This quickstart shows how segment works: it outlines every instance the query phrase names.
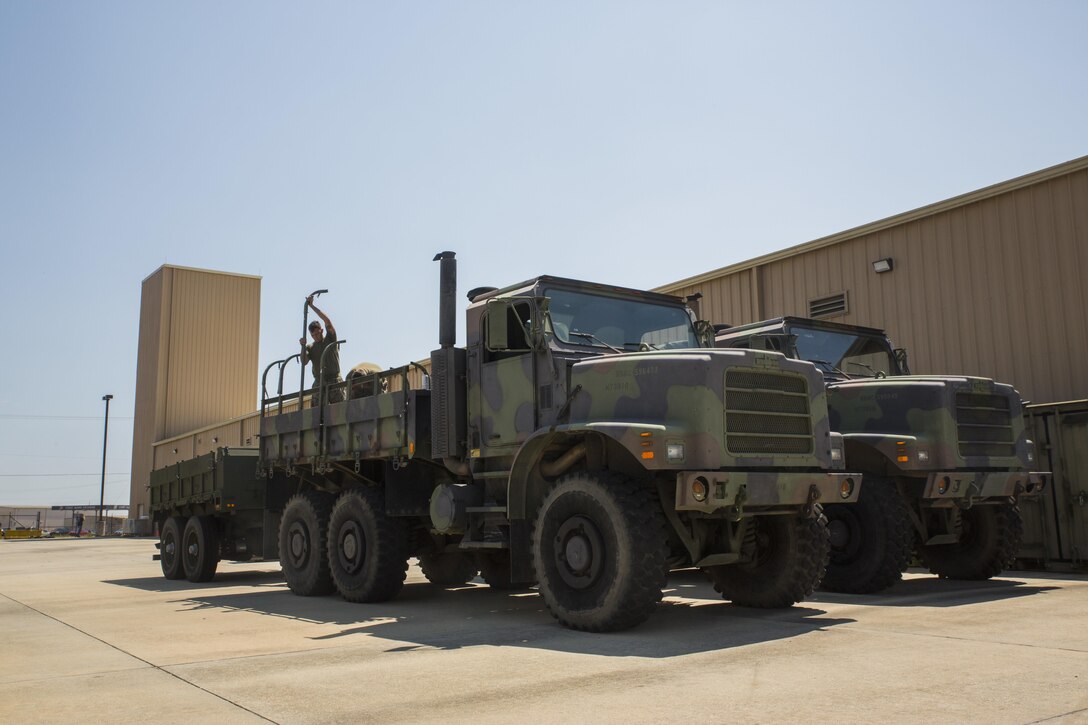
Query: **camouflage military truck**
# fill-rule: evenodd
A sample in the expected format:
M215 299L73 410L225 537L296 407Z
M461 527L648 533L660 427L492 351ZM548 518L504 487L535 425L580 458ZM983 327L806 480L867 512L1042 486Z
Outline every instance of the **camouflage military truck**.
M263 397L259 456L255 463L273 500L278 552L287 583L297 595L337 592L352 602L389 600L403 587L409 557L418 557L422 571L435 585L461 585L479 574L492 588L524 588L536 583L549 610L564 626L606 632L644 621L661 597L669 568L700 567L724 597L742 606L787 607L814 591L825 566L830 543L821 503L857 501L861 477L844 471L842 438L830 430L822 376L814 365L773 352L714 349L712 329L676 297L546 276L501 289L481 288L468 293L466 347L455 346L456 286L454 254L442 253L441 260L440 348L433 352L428 383L412 389L406 369L343 382L348 400L333 404L319 387L317 406L285 409L302 395ZM183 569L204 572L239 546L223 525L227 498L182 525L170 503L157 509L165 523L162 562L168 577L166 529L206 529L214 533L183 539ZM268 529L247 533L270 555Z
M1027 437L1020 396L1011 386L972 376L910 376L905 349L894 349L882 330L794 317L782 318L719 330L716 339L721 348L780 351L793 358L811 361L824 369L832 429L844 435L847 465L864 473L866 488L856 506L824 506L831 532L832 553L822 587L834 591L862 593L881 591L899 580L913 553L934 573L950 579L980 580L995 576L1013 559L1021 541L1022 525L1017 503L1019 496L1040 493L1049 475L1031 471L1036 462L1033 442Z

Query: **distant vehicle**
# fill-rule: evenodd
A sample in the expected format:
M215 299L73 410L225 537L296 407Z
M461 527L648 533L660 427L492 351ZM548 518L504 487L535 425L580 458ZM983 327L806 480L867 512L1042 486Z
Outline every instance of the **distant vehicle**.
M42 535L47 538L50 538L60 536L79 536L79 531L69 527L59 527Z

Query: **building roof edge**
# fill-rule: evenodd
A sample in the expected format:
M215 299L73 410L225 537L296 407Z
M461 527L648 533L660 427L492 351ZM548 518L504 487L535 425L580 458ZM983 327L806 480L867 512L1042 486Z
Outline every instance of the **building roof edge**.
M673 293L677 290L783 259L837 244L859 237L939 213L964 206L1069 174L1088 169L1088 156L1084 156L973 191L830 235L707 272L653 288L654 292Z

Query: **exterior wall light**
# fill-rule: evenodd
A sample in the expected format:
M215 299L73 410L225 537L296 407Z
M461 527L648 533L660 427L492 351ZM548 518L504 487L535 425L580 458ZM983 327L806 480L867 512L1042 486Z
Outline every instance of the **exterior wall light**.
M871 264L875 273L883 273L892 271L894 266L893 258L887 257L875 261Z

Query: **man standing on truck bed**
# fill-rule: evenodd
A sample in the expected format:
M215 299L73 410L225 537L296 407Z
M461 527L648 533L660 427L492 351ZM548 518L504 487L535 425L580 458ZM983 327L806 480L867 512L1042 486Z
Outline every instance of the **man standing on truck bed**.
M303 337L299 339L300 345L304 346L301 358L302 365L310 363L316 389L321 379L321 369L323 352L331 346L331 350L324 357L324 382L325 386L341 382L337 333L329 317L315 306L312 295L307 298L307 304L321 319L325 324L325 331L316 319L308 325L308 330L314 341L307 346ZM344 391L338 388L330 392L328 402L334 403L344 401Z

